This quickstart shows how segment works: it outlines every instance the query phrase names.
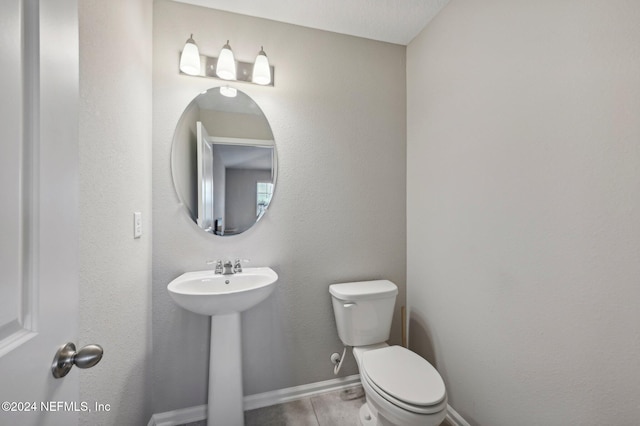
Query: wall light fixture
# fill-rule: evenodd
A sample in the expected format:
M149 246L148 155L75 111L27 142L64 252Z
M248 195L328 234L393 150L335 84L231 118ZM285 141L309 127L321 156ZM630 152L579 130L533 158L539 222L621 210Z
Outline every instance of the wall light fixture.
M190 37L186 42L180 57L180 70L184 73L190 75L198 75L201 71L201 64L199 51L197 46L193 38L193 33Z
M261 85L274 86L274 80L275 68L271 66L262 46L253 63L236 61L228 40L222 49L218 57L211 57L200 54L197 46L191 34L184 47L180 57L180 64L179 68L181 72L188 75L222 79L229 81L234 81L251 83Z
M216 75L220 78L226 80L237 80L236 70L235 59L228 40L227 42L223 47L221 51L217 62L216 69Z
M265 52L264 51L261 45L261 49L256 58L254 64L253 68L252 81L257 84L264 85L268 85L271 81L271 70L269 62Z

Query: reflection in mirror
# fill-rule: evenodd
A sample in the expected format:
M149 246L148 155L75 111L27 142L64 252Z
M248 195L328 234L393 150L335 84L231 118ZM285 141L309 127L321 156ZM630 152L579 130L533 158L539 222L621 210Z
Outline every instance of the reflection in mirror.
M178 122L174 136L171 158L173 179L176 191L192 220L206 232L217 235L226 236L242 233L255 224L265 213L271 201L276 181L277 159L274 140L268 121L256 103L246 94L238 90L235 97L227 97L220 93L220 88L213 88L197 96L187 107Z

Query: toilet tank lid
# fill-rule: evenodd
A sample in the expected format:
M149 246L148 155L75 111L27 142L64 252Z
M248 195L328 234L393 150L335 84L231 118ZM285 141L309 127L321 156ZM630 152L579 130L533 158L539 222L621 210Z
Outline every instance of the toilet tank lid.
M373 280L371 281L349 282L347 283L333 284L329 286L329 291L331 295L338 299L348 301L352 301L372 299L377 299L389 297L397 295L398 289L394 283L388 280Z

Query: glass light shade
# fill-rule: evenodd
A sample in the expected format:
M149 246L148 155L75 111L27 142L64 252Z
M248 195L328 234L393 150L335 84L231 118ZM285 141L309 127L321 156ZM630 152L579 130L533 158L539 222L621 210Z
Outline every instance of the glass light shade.
M198 48L196 44L191 35L191 36L187 41L185 45L181 54L180 61L180 70L184 73L190 75L199 75L201 69L200 56Z
M224 87L220 87L220 93L224 96L232 98L237 96L237 89L227 86L222 86Z
M270 65L267 57L264 51L261 46L261 50L258 54L254 63L253 70L252 79L253 83L263 85L267 85L271 83L271 74Z
M236 66L234 56L232 51L228 43L224 45L221 51L217 61L216 74L219 78L227 80L236 80Z

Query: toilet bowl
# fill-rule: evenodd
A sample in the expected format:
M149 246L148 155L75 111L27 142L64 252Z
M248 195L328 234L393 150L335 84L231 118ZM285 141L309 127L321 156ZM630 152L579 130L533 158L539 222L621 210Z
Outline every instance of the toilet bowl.
M336 284L329 286L339 335L345 346L352 346L367 401L360 409L360 423L365 426L438 426L446 417L447 399L445 385L437 370L422 357L401 346L389 346L385 343L389 335L397 288L392 282L384 280Z
M400 346L384 346L373 349L366 347L354 347L353 352L359 368L362 384L368 402L360 411L361 424L368 425L436 426L440 424L446 416L447 398L444 383L435 368L418 355Z

